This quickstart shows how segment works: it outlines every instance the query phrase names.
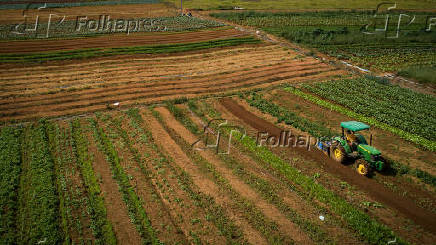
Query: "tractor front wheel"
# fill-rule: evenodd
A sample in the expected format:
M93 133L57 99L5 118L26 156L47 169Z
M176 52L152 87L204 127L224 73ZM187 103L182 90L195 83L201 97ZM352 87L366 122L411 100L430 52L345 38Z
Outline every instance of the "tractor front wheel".
M359 174L362 175L366 176L367 175L370 173L370 167L368 163L364 160L362 159L360 159L356 161L357 167L356 169Z
M344 148L341 146L336 146L332 148L332 150L331 154L330 154L335 161L342 163L344 163L346 157L346 153Z

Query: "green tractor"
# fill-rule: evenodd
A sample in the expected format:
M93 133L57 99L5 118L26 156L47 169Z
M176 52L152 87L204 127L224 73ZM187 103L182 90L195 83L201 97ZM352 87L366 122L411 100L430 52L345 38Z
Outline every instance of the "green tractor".
M386 163L377 149L371 146L372 142L372 134L370 137L370 142L369 146L363 135L357 133L357 132L370 129L371 127L361 122L353 121L349 121L347 122L341 122L342 134L341 136L337 136L328 141L318 141L317 146L319 149L323 151L337 162L344 163L351 160L355 161L357 172L362 175L368 175L372 170L383 171L386 167Z

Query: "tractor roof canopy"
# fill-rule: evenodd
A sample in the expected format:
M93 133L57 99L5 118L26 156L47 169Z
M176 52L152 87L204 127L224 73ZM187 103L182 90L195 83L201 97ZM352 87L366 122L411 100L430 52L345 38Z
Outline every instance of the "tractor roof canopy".
M371 127L366 124L361 122L353 121L348 121L346 122L341 122L341 127L347 129L351 130L351 131L355 132L363 130L368 129Z

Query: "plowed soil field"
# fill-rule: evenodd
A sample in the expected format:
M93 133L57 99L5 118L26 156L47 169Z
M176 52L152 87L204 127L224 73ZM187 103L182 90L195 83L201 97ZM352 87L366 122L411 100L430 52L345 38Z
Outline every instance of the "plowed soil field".
M5 68L0 70L1 77L0 108L2 112L1 121L16 120L26 120L38 117L54 117L91 112L106 109L114 103L124 106L137 104L152 103L181 96L192 97L215 93L219 93L257 87L263 87L286 82L308 80L342 74L344 73L311 57L297 58L296 54L275 45L258 45L190 54L164 57L123 57L100 60L88 60L80 63L48 65L41 66Z

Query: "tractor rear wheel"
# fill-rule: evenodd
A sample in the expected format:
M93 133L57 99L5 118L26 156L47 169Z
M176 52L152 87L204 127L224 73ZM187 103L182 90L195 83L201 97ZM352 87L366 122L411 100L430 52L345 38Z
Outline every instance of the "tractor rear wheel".
M359 174L365 176L369 174L370 172L370 167L368 163L364 160L362 159L360 159L356 161L357 168L356 169Z
M330 154L335 161L342 163L344 163L346 158L346 154L345 149L341 146L340 145L332 148L331 153L332 154Z

